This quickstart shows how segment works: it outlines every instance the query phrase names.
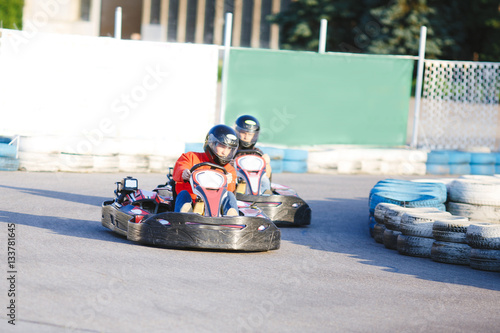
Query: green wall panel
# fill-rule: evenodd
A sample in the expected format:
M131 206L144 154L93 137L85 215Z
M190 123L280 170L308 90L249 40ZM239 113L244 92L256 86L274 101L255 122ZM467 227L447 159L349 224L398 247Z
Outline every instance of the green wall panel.
M262 129L260 143L291 145L341 144L375 145L386 146L404 145L406 141L407 122L414 60L400 57L371 55L356 55L340 53L319 54L310 52L279 51L256 49L231 49L228 70L225 123L231 126L239 115L251 114L257 117L261 123Z

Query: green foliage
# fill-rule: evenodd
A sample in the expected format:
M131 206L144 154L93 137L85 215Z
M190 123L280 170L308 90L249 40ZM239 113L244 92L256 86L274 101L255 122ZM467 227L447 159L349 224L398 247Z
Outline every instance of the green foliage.
M0 20L2 28L13 29L22 29L22 14L23 12L24 0L2 0L0 3Z
M342 41L354 38L355 33L351 28L356 19L361 13L363 0L354 0L350 1L336 0L298 0L290 3L288 10L271 17L272 21L280 24L281 28L281 35L280 37L283 42L281 46L284 49L307 50L317 50L319 42L318 38L321 18L329 20L328 29L328 34L327 49L331 50L336 45L340 44Z
M417 55L418 53L421 26L427 26L426 58L465 60L500 61L500 2L496 0L396 0L389 1L385 0L298 0L292 2L286 11L271 17L271 21L281 24L281 47L285 49L306 50L316 51L318 46L320 20L325 17L328 21L327 50L367 53Z
M447 36L440 33L441 26L437 24L432 24L437 16L437 9L428 5L426 0L403 0L389 6L384 6L373 8L370 12L375 19L381 24L380 35L376 36L367 49L369 52L387 54L410 54L414 55L418 54L421 25L428 26L427 37L426 54L428 58L435 58L443 54L443 50L449 45L453 44L453 40Z
M469 14L465 16L466 20L467 36L465 42L468 47L465 52L470 55L474 60L487 61L500 61L500 2L497 0L477 0L473 1L466 1L463 11Z

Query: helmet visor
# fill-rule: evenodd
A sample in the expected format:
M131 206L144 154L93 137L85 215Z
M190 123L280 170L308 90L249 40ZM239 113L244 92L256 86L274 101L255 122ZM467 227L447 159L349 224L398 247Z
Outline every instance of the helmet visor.
M240 142L243 147L250 147L254 145L255 145L258 140L259 135L259 131L249 131L238 126L236 126L236 131L238 135Z
M211 135L210 135L208 140L208 144L211 150L221 161L222 162L226 164L232 159L233 159L235 155L237 150L237 145L236 147L232 147L224 143L219 141L215 136Z

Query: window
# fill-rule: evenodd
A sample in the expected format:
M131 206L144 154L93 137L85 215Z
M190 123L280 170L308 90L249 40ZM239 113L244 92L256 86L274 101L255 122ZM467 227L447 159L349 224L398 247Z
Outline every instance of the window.
M90 21L91 5L91 0L80 0L80 19L83 21Z
M160 24L160 18L161 4L161 0L151 0L150 20L150 24Z

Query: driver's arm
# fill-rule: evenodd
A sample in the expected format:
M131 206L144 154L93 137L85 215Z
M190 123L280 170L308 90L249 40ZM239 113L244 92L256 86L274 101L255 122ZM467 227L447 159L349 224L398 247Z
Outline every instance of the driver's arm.
M175 182L182 182L186 181L184 177L187 169L188 173L189 171L194 164L190 153L183 153L176 162L175 164L172 178L173 178ZM187 179L189 180L189 175Z
M233 166L229 164L225 166L225 168L228 173L226 176L228 183L227 187L228 191L235 193L236 189L237 177L236 171L234 167L231 167Z
M268 178L271 178L272 171L271 164L270 156L267 154L263 154L262 156L266 163L266 171L265 173Z

